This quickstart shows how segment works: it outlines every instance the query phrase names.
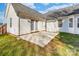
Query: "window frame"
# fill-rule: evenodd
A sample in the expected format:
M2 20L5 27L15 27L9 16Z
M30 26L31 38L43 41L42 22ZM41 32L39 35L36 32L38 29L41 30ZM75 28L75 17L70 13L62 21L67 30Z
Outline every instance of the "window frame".
M63 25L63 20L61 19L59 20L58 21L58 27L62 27ZM60 22L62 23L59 23Z
M73 18L69 18L69 28L73 28Z
M12 27L12 18L10 18L10 27Z
M79 18L77 18L77 28L79 28Z

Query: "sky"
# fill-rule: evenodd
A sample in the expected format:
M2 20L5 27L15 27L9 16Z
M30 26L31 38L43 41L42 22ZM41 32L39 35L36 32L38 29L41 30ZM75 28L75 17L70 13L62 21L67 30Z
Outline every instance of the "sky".
M6 7L6 4L0 3L0 23L3 23L4 19L4 15Z
M25 4L25 3L23 4L39 12L43 14L51 10L62 8L74 5L71 3L29 3ZM0 22L4 22L4 16L6 8L6 4L2 3L0 3Z
M30 3L26 4L23 4L29 7L38 11L39 12L44 14L45 13L51 10L62 8L74 5L71 3Z

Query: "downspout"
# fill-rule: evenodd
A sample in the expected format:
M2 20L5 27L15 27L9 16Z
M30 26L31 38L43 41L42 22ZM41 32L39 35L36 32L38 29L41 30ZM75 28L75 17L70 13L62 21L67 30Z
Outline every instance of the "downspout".
M18 22L18 34L20 37L20 17L19 17ZM18 17L19 15L19 13L18 11Z
M18 29L19 33L19 37L20 35L20 16L19 19L19 31Z
M77 24L77 18L74 14L73 24L74 30L74 34L76 34L76 30Z

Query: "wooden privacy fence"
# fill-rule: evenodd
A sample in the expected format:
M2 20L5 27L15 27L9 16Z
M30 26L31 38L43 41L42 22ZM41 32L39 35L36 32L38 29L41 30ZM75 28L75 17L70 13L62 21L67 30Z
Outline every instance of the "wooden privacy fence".
M7 24L3 24L5 25L1 25L0 28L0 34L6 34L7 32Z

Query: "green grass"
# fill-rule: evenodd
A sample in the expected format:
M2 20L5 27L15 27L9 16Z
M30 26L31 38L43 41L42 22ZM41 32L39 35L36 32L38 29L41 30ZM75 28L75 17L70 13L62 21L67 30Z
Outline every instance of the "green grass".
M24 40L20 39L19 40L14 36L8 34L2 35L0 35L0 56L79 56L79 35L77 35L66 33L61 32L61 33L54 38L51 42L48 42L50 43L43 48L39 46Z
M61 40L66 43L76 46L79 46L79 35L66 33L62 32L61 31L60 36Z

